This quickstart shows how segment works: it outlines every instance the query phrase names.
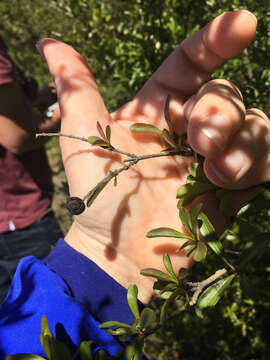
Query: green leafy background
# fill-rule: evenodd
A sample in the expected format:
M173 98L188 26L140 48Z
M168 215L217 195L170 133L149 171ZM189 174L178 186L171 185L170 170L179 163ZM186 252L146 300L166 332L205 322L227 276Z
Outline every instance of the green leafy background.
M259 107L269 115L270 75L270 0L211 0L207 1L199 0L58 0L0 0L0 32L4 37L9 46L11 55L26 74L35 77L41 87L51 80L46 66L33 45L42 37L52 37L69 43L82 54L90 65L96 77L106 104L111 111L133 97L146 80L181 40L204 25L215 16L225 11L246 8L255 13L258 19L258 28L256 40L252 44L243 54L229 61L215 73L213 77L224 77L233 81L243 93L247 107ZM235 281L223 300L201 320L192 312L182 312L179 316L175 316L165 328L149 338L145 349L149 359L188 360L225 360L270 359L269 339L270 305L270 285L269 246L260 258L249 263L246 267L240 282ZM256 209L234 227L224 241L226 246L236 255L254 244L256 231L270 231L269 210L260 211ZM65 177L62 169L57 141L51 140L47 148L53 170L56 193L54 203L58 218L64 231L68 228L71 218L62 210L66 185ZM199 263L194 265L191 271L191 277L195 282L205 278L216 269L215 260L210 258L203 266ZM159 298L152 301L152 308L158 310Z

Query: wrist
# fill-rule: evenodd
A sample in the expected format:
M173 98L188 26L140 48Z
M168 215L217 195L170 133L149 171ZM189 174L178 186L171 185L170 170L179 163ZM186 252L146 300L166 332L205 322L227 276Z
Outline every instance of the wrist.
M153 294L153 287L154 279L142 276L140 273L141 268L139 268L135 261L132 261L130 257L128 258L117 250L117 257L113 260L109 260L106 255L106 244L94 239L84 232L76 222L74 222L64 240L74 249L94 262L104 271L122 286L127 289L132 284L136 284L139 290L138 295L139 300L145 304L149 302Z

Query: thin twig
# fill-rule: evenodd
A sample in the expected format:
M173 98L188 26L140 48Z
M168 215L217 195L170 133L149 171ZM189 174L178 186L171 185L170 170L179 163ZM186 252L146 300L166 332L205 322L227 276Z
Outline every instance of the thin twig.
M148 159L153 158L172 156L179 155L184 156L188 156L192 155L183 150L180 150L167 152L163 152L155 154L143 155L141 156L118 149L111 145L110 144L110 148L106 149L109 151L121 154L128 157L128 159L125 159L124 162L128 162L128 164L116 170L112 171L99 182L97 183L95 187L90 190L82 199L84 201L89 199L92 195L96 193L101 186L108 183L112 178L116 178L120 173L127 170L131 167L138 163L139 161ZM54 136L63 137L67 137L73 139L75 139L89 143L88 138L61 133L38 133L35 137L47 136L51 137Z
M123 171L128 170L131 166L135 165L138 161L135 159L127 165L123 167L116 170L112 171L99 182L97 183L95 187L88 192L83 198L82 200L84 201L88 199L94 193L98 190L101 185L105 183L110 181L111 179L116 177Z
M45 136L54 137L52 136L62 137L66 137L83 141L89 143L88 138L84 137L76 136L70 134L58 133L38 133L37 132L36 137ZM120 150L112 146L109 150L115 152L132 158L132 160L137 157L135 154L123 151L124 150Z
M163 152L163 153L152 154L139 156L135 155L133 158L129 159L125 159L124 162L130 162L134 160L134 159L135 158L139 160L137 161L144 160L152 158L173 156L178 155L182 155L182 153L179 149L179 151L177 151L166 153Z
M187 285L191 286L191 291L194 291L194 293L190 301L189 302L190 306L191 306L195 305L197 301L200 294L205 287L220 277L226 273L227 273L227 269L223 268L218 270L212 275L206 279L200 282L192 283L194 282L187 282Z
M138 156L132 153L127 152L116 148L113 146L112 147L110 150L117 153L124 155L128 157L130 157L130 159L126 160L123 161L133 161L134 159L138 157Z
M153 158L162 157L166 156L181 155L180 150L179 152L169 153L152 154L148 155L138 156L133 154L127 153L125 153L119 150L115 151L116 150L113 146L110 150L111 151L120 153L130 157L130 159L128 159L124 160L124 162L128 161L128 164L120 168L110 172L109 174L104 177L101 181L97 183L95 187L88 192L83 198L82 200L84 201L90 198L99 188L99 187L105 183L108 183L112 178L116 178L121 172L129 170L132 166L136 165L139 161L148 159Z
M179 150L168 152L164 152L162 153L145 155L141 156L121 150L113 146L109 149L109 150L113 152L121 154L126 156L130 158L131 159L125 159L124 162L134 161L136 159L142 160L159 157L170 156L180 155L183 156L189 156L192 154L188 154L187 151L183 150L183 151ZM35 135L37 136L35 137L47 136L51 137L55 136L60 137L66 137L83 141L89 143L88 138L84 137L76 136L70 134L58 133L39 133Z
M40 137L44 136L42 137L46 136L50 137L54 136L61 137L59 136L66 137L79 140L84 141L89 143L88 138L77 136L72 135L68 134L58 133L37 133L36 136L36 138Z

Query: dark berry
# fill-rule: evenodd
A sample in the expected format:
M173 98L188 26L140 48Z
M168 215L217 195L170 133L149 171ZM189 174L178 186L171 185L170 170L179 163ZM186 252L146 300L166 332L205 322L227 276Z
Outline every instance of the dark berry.
M66 206L69 211L72 215L78 215L82 213L85 209L85 205L83 201L83 200L78 197L69 197L67 200Z

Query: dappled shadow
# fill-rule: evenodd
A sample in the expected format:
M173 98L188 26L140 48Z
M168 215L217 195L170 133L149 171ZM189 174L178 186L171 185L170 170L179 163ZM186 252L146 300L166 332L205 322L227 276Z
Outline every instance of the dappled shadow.
M107 259L111 261L116 259L117 254L117 248L119 244L121 228L126 217L131 215L130 211L129 202L132 196L136 195L139 191L141 184L146 182L161 181L165 181L171 178L178 178L181 173L181 166L183 169L187 165L183 164L177 168L176 165L170 165L168 164L162 167L167 173L163 176L155 176L145 177L138 171L134 169L131 170L135 173L134 178L138 179L136 184L130 192L126 194L120 203L113 219L111 230L111 243L106 246L105 253ZM179 256L182 256L182 252L179 252Z
M120 237L121 229L122 224L125 218L130 215L129 201L132 196L138 193L140 186L141 180L139 177L136 185L133 190L132 190L127 194L124 197L120 203L117 210L111 225L111 243L106 246L105 251L105 255L108 260L113 260L116 258L117 254L117 245L118 247Z
M186 252L185 249L180 250L182 251L178 251L179 249L179 245L173 244L168 242L160 245L158 245L153 248L153 252L158 255L162 255L166 254L175 256L184 257L186 256Z
M89 144L90 148L89 149L79 150L75 151L77 152L73 152L68 156L66 157L65 162L66 162L75 156L82 154L90 154L92 153L98 157L102 158L106 158L112 160L108 163L113 164L116 160L119 164L121 161L121 157L119 154L106 150L99 148L91 148L92 145ZM108 167L105 167L104 171L106 171L106 168Z

